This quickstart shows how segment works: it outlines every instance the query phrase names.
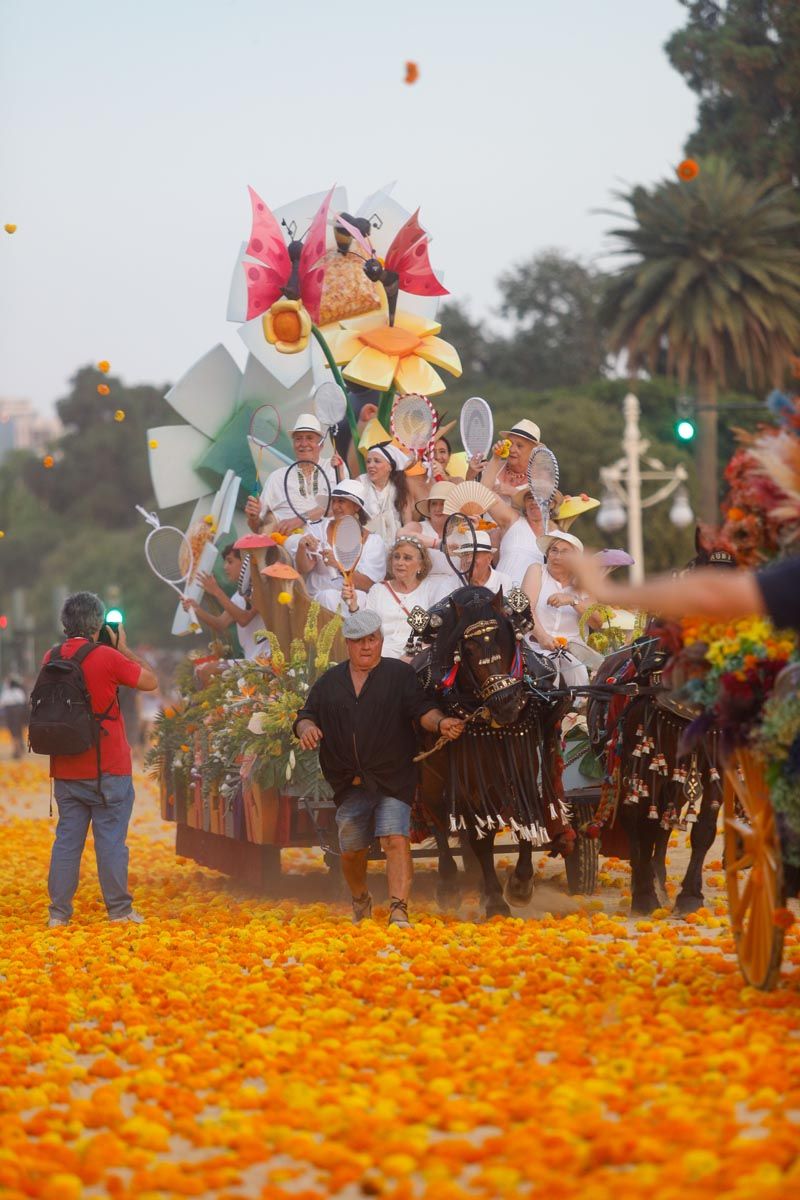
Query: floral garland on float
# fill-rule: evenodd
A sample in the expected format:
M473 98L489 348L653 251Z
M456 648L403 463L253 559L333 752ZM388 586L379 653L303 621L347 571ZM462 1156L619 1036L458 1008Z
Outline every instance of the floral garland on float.
M311 603L302 636L293 640L285 653L273 632L266 632L264 657L254 661L226 659L226 647L212 643L210 655L189 655L177 679L181 700L158 715L145 766L160 784L163 817L210 832L259 843L289 841L297 821L288 797L297 795L318 802L327 800L331 794L319 771L318 753L299 749L291 731L294 719L317 678L331 665L331 655L342 621L336 617L320 626L320 606ZM203 686L197 687L195 673L199 664L211 661L226 665ZM312 830L305 828L304 835L310 842Z

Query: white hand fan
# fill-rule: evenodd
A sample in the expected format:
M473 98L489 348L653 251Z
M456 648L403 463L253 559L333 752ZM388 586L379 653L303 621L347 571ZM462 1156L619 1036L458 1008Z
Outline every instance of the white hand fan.
M542 514L544 532L547 532L550 502L558 486L559 478L559 467L556 457L548 447L540 445L531 453L527 469L527 474L530 494L539 504Z
M397 398L391 411L390 425L392 436L410 449L422 452L434 438L439 425L438 415L428 399L424 396L417 394L411 394Z
M361 527L359 522L354 516L344 516L336 521L333 528L332 543L336 564L341 572L346 584L352 583L352 574L356 567L361 556L363 544Z
M462 444L469 458L478 456L484 459L488 457L493 443L493 415L489 405L483 398L475 396L466 400L462 408L460 418L460 432Z
M443 510L446 515L461 513L471 517L479 517L482 513L490 511L498 498L496 494L477 481L467 481L453 487L449 492L444 502Z

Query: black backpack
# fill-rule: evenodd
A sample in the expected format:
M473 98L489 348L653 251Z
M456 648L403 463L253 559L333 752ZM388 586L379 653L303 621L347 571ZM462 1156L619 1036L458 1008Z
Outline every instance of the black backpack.
M87 642L68 658L63 657L61 646L53 647L47 662L41 668L31 695L31 711L28 736L29 749L35 753L47 755L74 755L83 753L92 747L96 747L98 792L101 796L100 738L102 733L102 722L108 719L114 700L102 714L94 713L82 665L89 654L97 648L97 643Z

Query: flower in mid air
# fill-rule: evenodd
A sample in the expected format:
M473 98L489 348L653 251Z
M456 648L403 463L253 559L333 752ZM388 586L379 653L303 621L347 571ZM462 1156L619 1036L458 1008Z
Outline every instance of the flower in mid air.
M97 391L100 395L105 396L110 393L110 387L106 384L102 383L97 386Z
M416 82L419 77L419 69L417 63L412 61L407 61L405 64L405 75L404 82L407 84L412 84Z
M47 469L53 468L54 464L54 459L52 455L46 455L42 461L43 466Z
M125 420L125 412L121 409L117 409L114 415L114 420L119 423Z
M110 370L110 362L106 360L100 360L97 364L97 369L101 372L105 374Z
M5 223L4 228L5 232L9 234L13 234L17 228L16 224L10 223Z
M393 385L403 394L437 395L445 390L445 383L433 366L440 367L458 378L463 370L455 347L437 336L442 327L438 322L409 312L397 311L394 325L389 325L384 311L342 322L344 329L328 334L328 341L337 364L344 366L344 379L384 393Z
M305 349L308 345L312 324L310 316L300 300L293 300L283 297L274 303L262 318L264 337L281 353L297 353Z
M685 159L677 166L676 171L679 179L683 182L689 182L695 179L699 173L699 165L694 159Z
M159 444L156 439L150 439L149 443L149 448L153 450L157 449Z

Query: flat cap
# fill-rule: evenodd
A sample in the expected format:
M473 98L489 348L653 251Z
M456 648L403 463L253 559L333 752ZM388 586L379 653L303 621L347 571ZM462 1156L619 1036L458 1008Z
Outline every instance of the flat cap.
M343 622L342 631L344 638L348 640L357 640L382 630L381 618L376 612L368 610L360 610L354 613L350 613Z

